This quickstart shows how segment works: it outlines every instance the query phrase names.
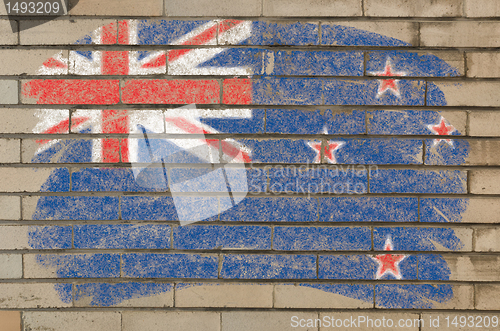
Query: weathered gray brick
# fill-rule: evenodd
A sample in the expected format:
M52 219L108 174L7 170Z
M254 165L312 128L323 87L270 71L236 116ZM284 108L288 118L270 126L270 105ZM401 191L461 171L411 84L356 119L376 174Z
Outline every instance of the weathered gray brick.
M67 63L68 51L64 50L59 51L55 50L33 50L5 49L0 51L0 58L2 58L2 62L0 64L0 75L34 75L55 74L54 69L50 74L42 68L43 63L52 57L56 58ZM61 68L59 74L67 74L68 70L67 68Z
M0 139L0 163L16 163L20 162L20 139Z
M373 308L373 303L368 302L361 300L354 299L338 294L326 292L319 289L291 284L280 284L275 285L274 304L275 308Z
M500 77L500 53L496 52L466 52L467 64L467 76L470 77L493 78Z
M282 331L289 330L297 330L297 327L292 327L292 321L293 315L303 319L318 319L318 314L314 312L290 312L272 311L268 312L248 311L233 311L231 312L222 312L222 331L232 331L236 330L241 331L274 331L278 330ZM301 327L300 330L317 331L318 327Z
M401 17L455 17L462 16L463 0L365 0L364 5L366 16Z
M84 36L91 33L98 28L107 24L114 23L114 29L116 29L116 22L112 20L89 19L91 20L55 20L33 27L32 26L40 22L36 21L20 21L20 44L25 45L58 45L71 44L82 38Z
M497 124L500 123L500 112L496 111L471 111L469 115L469 136L491 136L496 137L500 136L500 126Z
M467 0L465 3L465 15L468 17L496 17L500 16L500 3L496 0Z
M481 251L490 252L500 252L500 240L498 239L500 236L500 229L496 228L479 228L475 230L475 251L483 252Z
M11 279L22 278L22 254L0 254L0 279Z
M216 312L209 312L199 311L191 312L187 311L175 312L168 312L128 311L124 311L122 324L123 326L122 331L141 331L145 330L152 331L164 331L168 325L168 331L197 331L201 330L206 331L220 331L220 314Z
M500 150L500 141L496 140L472 139L468 140L469 146L469 154L466 159L465 162L466 165L500 165L500 153L497 152Z
M362 16L361 1L357 0L339 0L335 1L315 0L308 0L304 1L296 0L263 0L263 16L331 16Z
M485 170L474 170L470 171L470 192L473 194L500 194L500 170L487 169Z
M165 0L166 15L169 16L261 16L262 0Z
M17 104L19 100L18 91L18 81L14 80L0 80L0 104Z
M0 283L0 308L48 308L71 307L73 303L63 302L55 288L54 288L56 284L52 283Z
M500 297L500 284L475 284L475 305L476 309L485 310L500 310L500 300L497 299Z
M56 311L40 312L30 311L23 313L23 322L25 330L40 331L44 330L59 331L80 331L84 330L103 331L121 331L121 312L78 312Z
M354 21L349 21L322 22L322 24L340 25L345 26L380 34L406 42L414 46L418 46L418 24L414 22L404 21Z
M0 187L0 192L39 192L42 185L44 184L48 177L54 169L52 168L14 168L0 167L0 177L2 180Z
M20 210L21 206L20 201L21 197L15 196L0 196L0 220L19 220L21 216L21 212Z
M463 281L500 281L500 257L492 255L469 255L465 256L455 255L443 255L443 257L447 263L451 271L450 280Z
M0 45L14 45L18 43L18 34L17 32L13 32L11 26L11 22L8 20L0 19ZM0 7L3 7L5 11L5 8L3 4ZM3 15L5 14L0 14Z
M187 284L177 284L175 295L175 301L176 307L242 307L265 308L273 308L273 286L261 284L221 284L205 283L194 286Z
M481 22L465 21L459 21L457 22L422 22L420 26L420 38L421 46L438 47L496 47L500 46L500 38L497 37L500 33L500 23L488 21Z
M441 81L437 82L433 82L445 95L447 106L464 106L487 107L496 107L500 106L500 96L497 92L500 88L500 82L490 81L483 81L473 82L469 81L451 82L446 82Z
M144 0L140 1L128 0L109 0L105 1L93 0L70 0L70 3L78 3L70 11L70 15L102 16L163 16L163 0Z

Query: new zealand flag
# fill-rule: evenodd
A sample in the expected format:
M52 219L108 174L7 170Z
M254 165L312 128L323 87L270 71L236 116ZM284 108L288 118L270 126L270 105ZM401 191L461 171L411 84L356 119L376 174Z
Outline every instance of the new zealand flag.
M33 147L33 163L59 163L40 190L51 193L35 198L32 220L66 221L65 225L33 226L28 234L33 249L70 251L32 255L25 263L56 278L79 278L78 282L55 285L62 301L89 301L91 306L114 306L138 298L194 288L253 279L257 285L273 283L350 298L363 307L414 308L436 308L453 300L455 286L445 282L453 278L445 256L438 252L463 250L467 233L448 227L426 226L427 222L455 222L467 207L467 200L449 196L467 192L465 172L436 166L463 164L468 155L469 144L458 136L465 132L458 112L429 110L446 104L445 94L426 77L458 77L460 71L435 55L406 51L407 42L348 26L329 24L256 22L233 20L127 20L104 26L79 40L67 57L58 53L42 65L39 75L67 75L71 77L27 80L23 85L23 98L44 106L36 113L40 121L33 131L42 135ZM94 282L85 278L121 278L121 282ZM101 45L92 49L84 45Z

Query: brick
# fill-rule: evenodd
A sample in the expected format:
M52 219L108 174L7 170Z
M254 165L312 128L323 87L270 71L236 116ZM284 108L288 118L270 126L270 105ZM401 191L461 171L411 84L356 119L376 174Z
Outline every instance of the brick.
M467 140L469 147L469 154L465 161L464 165L500 165L500 156L497 152L500 148L500 141L494 140L486 140L482 139L480 140Z
M321 44L326 45L349 46L419 46L418 35L418 24L413 22L395 21L338 21L334 22L321 22ZM380 35L386 36L389 38L380 37Z
M75 306L78 307L166 307L172 307L174 301L173 296L174 292L173 288L173 284L168 283L134 282L127 282L123 283L87 283L75 285Z
M273 285L269 284L244 284L233 283L229 284L213 283L189 284L191 283L177 283L175 293L175 307L234 307L257 308L273 308Z
M253 45L257 46L272 45L319 45L319 23L314 21L298 21L273 21L269 22L265 21L245 21L239 27L239 29L251 29L252 31L248 39L242 40L235 34L239 30L236 28L220 34L218 39L218 43L223 45L230 44ZM226 30L234 23L230 22L224 21L219 24L219 30ZM241 81L245 81L243 78Z
M496 111L472 111L469 115L469 135L474 136L493 136L497 137L500 136L500 128L497 124L500 120L500 113Z
M209 279L217 278L218 274L218 257L212 254L161 254L145 253L141 254L123 254L121 268L123 277L130 278L202 278Z
M170 248L170 226L166 225L145 225L127 224L107 225L102 224L98 225L75 225L73 229L74 233L74 248L88 249L92 248L97 249L166 249Z
M418 227L376 227L373 231L373 240L374 250L379 251L384 250L386 238L391 237L395 250L416 251L463 251L468 252L472 251L472 244L473 230L469 228L435 227L430 228Z
M107 20L92 19L88 20L53 20L40 25L41 21L20 21L20 45L61 45L74 43L101 26L116 22L112 20ZM116 23L112 26L116 31Z
M273 168L269 169L269 192L274 193L283 192L287 194L296 193L305 193L362 194L367 192L367 171L359 165L359 170L351 169L343 169L333 168L327 169L326 166L322 168L312 169L291 169ZM351 146L347 145L350 142L346 142L346 150L347 158L356 158L355 151L358 146L358 142L354 142ZM367 155L368 163L372 155ZM350 163L345 161L345 157L340 163Z
M236 249L259 250L267 250L271 249L271 227L257 226L214 226L192 225L188 227L184 226L174 228L173 234L174 248L179 249Z
M59 286L65 287L67 289L71 290L72 286L71 284L38 283L2 283L0 286L0 308L15 308L19 309L26 308L55 308L70 307L72 306L71 297L67 300L62 300L57 290Z
M0 75L42 75L47 74L54 75L55 71L47 72L42 69L42 65L49 62L52 57L56 58L62 62L67 63L68 55L68 50L16 50L12 49L8 50L5 49L0 51L0 56L3 60L0 70ZM57 74L67 74L68 70L67 67L58 69Z
M94 196L52 196L32 197L28 196L23 198L23 219L30 220L118 220L119 199L116 197L110 197L104 196L100 197Z
M473 281L477 282L486 281L500 281L500 257L492 255L470 255L466 256L452 255L443 255L443 258L446 262L451 272L450 276L450 280L465 281Z
M475 284L475 308L482 310L500 310L500 302L498 298L500 294L500 285L494 284Z
M431 135L434 133L426 127L431 124L438 124L442 115L460 134L465 135L466 131L467 113L460 111L434 111L412 110L375 110L367 112L367 130L368 134L385 135Z
M482 252L500 252L500 242L497 240L500 235L500 229L492 228L475 228L475 251Z
M416 198L375 197L358 197L354 198L348 197L334 197L330 198L319 198L319 217L321 222L368 222L372 221L397 222L416 222L418 219L418 202Z
M14 80L0 80L0 104L16 104L19 102L18 93L18 81Z
M470 192L473 194L500 194L500 170L486 169L488 170L474 170L470 171Z
M91 163L102 162L103 157L96 158L92 153L93 142L102 141L101 139L23 139L21 152L23 163ZM108 170L107 173L114 173L117 175L115 179L109 183L96 182L91 185L78 182L75 184L81 189L73 189L79 191L92 191L92 189L106 191L106 186L112 191L111 187L116 188L121 186L123 190L132 189L138 191L143 191L133 180L122 183L117 183L119 179L123 179L127 176L122 172L122 176L119 177L120 169L115 170ZM109 138L105 140L109 148L103 158L107 161L119 162L120 158L120 148L119 139ZM95 169L100 175L105 176L107 171L98 171L101 169ZM117 148L109 147L112 146ZM132 176L131 170L130 175Z
M430 171L407 169L382 169L377 171L376 177L374 171L370 177L370 192L375 193L465 193L467 192L467 171L450 170Z
M70 226L63 227L57 226L0 226L0 249L13 250L37 248L35 249L67 249L72 248L71 239L72 241L72 230Z
M0 163L16 163L20 162L20 157L19 153L20 147L20 140L18 139L0 139L0 152L1 150L0 159Z
M194 103L199 104L217 104L221 101L219 97L220 91L219 83L215 80L174 80L170 81L166 80L126 80L122 88L122 102L130 104L137 104L141 103L152 104L190 104Z
M318 279L355 280L373 280L377 272L377 263L371 255L363 254L348 254L344 255L320 255L318 261ZM407 255L399 264L401 276L408 280L417 280L417 258L413 255ZM383 279L392 279L385 275Z
M44 330L61 331L97 330L117 331L121 331L121 312L65 312L60 311L40 312L31 311L31 312L23 312L23 325L26 330L40 331Z
M421 46L452 47L496 47L500 46L500 41L497 37L500 32L500 24L496 22L482 22L463 21L459 22L426 22L420 23L420 36Z
M234 311L232 312L222 312L222 327L221 331L231 331L235 330L244 331L273 331L278 330L282 331L289 330L297 330L298 325L294 327L295 323L292 323L294 316L299 316L297 320L301 319L310 319L314 320L318 318L318 314L314 312L280 312L276 311L266 312L248 311L250 312L240 311ZM300 330L310 331L314 331L318 330L317 327L304 327Z
M24 255L24 278L116 278L120 276L120 256L116 254L41 254L37 255L31 254Z
M493 314L480 314L475 311L466 311L468 312L445 313L437 314L439 313L424 312L421 317L424 321L424 325L422 325L421 331L438 330L458 330L469 331L473 331L479 329L487 331L493 331L499 328L497 327L493 327L492 320ZM484 326L489 324L489 327ZM463 327L460 325L466 325Z
M318 204L316 199L311 199L299 197L295 198L282 197L270 198L257 198L247 198L243 200L238 204L232 208L222 213L220 217L222 221L240 221L244 220L247 222L267 222L271 221L276 222L312 222L317 220L317 208Z
M397 284L375 285L375 308L415 309L473 309L473 302L474 290L472 285L430 284Z
M467 77L471 77L492 78L500 77L500 53L496 52L466 52L467 64Z
M468 17L496 17L500 16L500 4L495 0L477 0L471 1L469 0L465 2L465 15Z
M22 278L22 254L0 254L0 279L9 279Z
M319 0L298 1L298 0L291 1L283 0L263 0L263 16L300 16L304 17L311 16L361 16L362 14L360 1L355 1L345 0L332 2Z
M241 16L261 16L261 12L262 0L248 0L250 1L242 0L233 1L227 0L218 0L214 1L206 0L190 0L184 1L178 0L172 1L166 0L165 5L166 15L169 16Z
M73 16L78 16L82 15L87 16L163 16L163 0L147 0L140 3L132 0L114 0L103 2L92 0L70 0L70 6L74 8L70 10L69 14Z
M231 254L223 255L222 265L220 273L220 278L227 279L312 279L316 278L316 255L301 255L297 254L291 255L281 255Z
M373 308L373 286L369 285L333 284L275 284L274 301L274 308L359 308Z
M5 331L21 331L21 312L17 311L0 311L0 321L2 324L2 330Z
M0 196L0 220L19 220L21 217L21 212L20 197L14 196Z
M432 82L428 90L427 99L427 106L464 106L487 107L491 107L500 106L500 98L495 91L497 91L500 87L500 83L491 81L484 81L480 82L457 82L453 83L445 82ZM440 90L442 92L436 92Z
M0 169L0 177L5 179L0 188L0 192L37 192L41 191L64 192L69 191L69 174L67 168L9 168L5 167ZM51 187L48 187L51 181L55 185Z
M114 104L118 103L120 98L119 91L119 80L97 80L55 79L35 79L22 81L22 93L21 102L27 104L93 104Z
M177 312L166 311L168 312L128 311L123 311L122 331L140 331L144 330L155 331L164 331L167 325L169 331L195 331L199 330L214 331L220 331L220 313L216 312L207 312L201 311L191 312L187 311Z
M419 314L413 313L394 313L384 311L383 315L377 312L349 312L334 311L330 312L321 312L319 315L320 320L323 322L318 331L327 331L336 328L344 330L353 330L374 331L382 329L385 330L398 330L419 331ZM400 320L404 323L408 321L408 326L405 324L399 325ZM355 322L351 325L351 319ZM392 323L393 327L389 327ZM343 324L340 324L342 320Z
M498 216L500 212L500 200L495 198L477 198L459 199L437 198L422 198L420 206L420 222L453 222L476 223L498 223L499 221Z
M61 121L69 117L69 110L45 110L4 108L0 110L0 115L2 119L0 122L0 133L41 133L38 127L40 127L39 123L44 120L51 121Z
M306 227L295 227L275 226L273 234L273 250L293 251L296 250L303 251L307 250L316 251L331 251L354 250L371 250L371 232L369 228L365 227L314 227L310 226Z
M458 17L462 16L463 0L441 0L437 1L433 0L407 0L403 1L391 0L366 0L364 6L366 16L400 17Z
M0 45L13 45L18 44L18 33L16 32L12 32L11 21L2 19L1 21L0 19L0 31L1 29L2 33L0 36ZM15 29L17 29L17 22L14 22L15 25ZM5 10L5 6L1 6L4 8Z
M266 114L266 133L293 134L318 134L322 133L325 126L330 134L363 134L366 132L365 123L365 111L356 110L350 111L333 111L289 109L267 109Z

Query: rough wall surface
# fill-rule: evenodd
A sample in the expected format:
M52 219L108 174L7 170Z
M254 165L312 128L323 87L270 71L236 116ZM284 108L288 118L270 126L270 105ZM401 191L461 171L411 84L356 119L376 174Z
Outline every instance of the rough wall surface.
M253 331L280 330L500 330L500 229L500 93L500 3L496 0L164 0L122 1L70 0L70 13L45 23L36 17L8 16L6 7L0 7L0 331L161 330Z

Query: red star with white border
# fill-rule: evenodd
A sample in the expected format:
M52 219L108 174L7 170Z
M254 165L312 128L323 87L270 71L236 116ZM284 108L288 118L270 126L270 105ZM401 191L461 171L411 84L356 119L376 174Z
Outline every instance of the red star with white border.
M449 135L456 130L452 125L448 124L447 123L444 117L441 116L440 120L438 124L432 124L427 126L430 131L431 131L436 135ZM447 143L451 146L453 146L453 141L450 139L434 139L434 146L438 144L442 141L444 141Z
M399 263L408 256L406 255L382 254L378 255L372 257L373 260L378 263L378 268L376 274L376 279L381 279L385 274L389 274L393 276L398 280L402 279L402 277L399 265ZM389 236L386 240L384 250L387 251L393 251L393 245Z
M329 163L336 164L336 159L334 153L337 150L343 145L344 145L344 142L334 141L328 141L326 146L324 146L324 155L326 159L327 159ZM321 150L322 142L313 141L306 144L317 152L317 154L313 162L316 163L321 163Z
M400 98L401 96L398 84L399 80L397 79L381 79L377 81L379 81L379 85L377 94L377 98L379 98L388 90L392 92L395 95ZM369 72L371 75L378 76L394 77L395 76L406 76L406 72L392 71L392 64L390 58L387 58L385 66L384 71L376 72Z

